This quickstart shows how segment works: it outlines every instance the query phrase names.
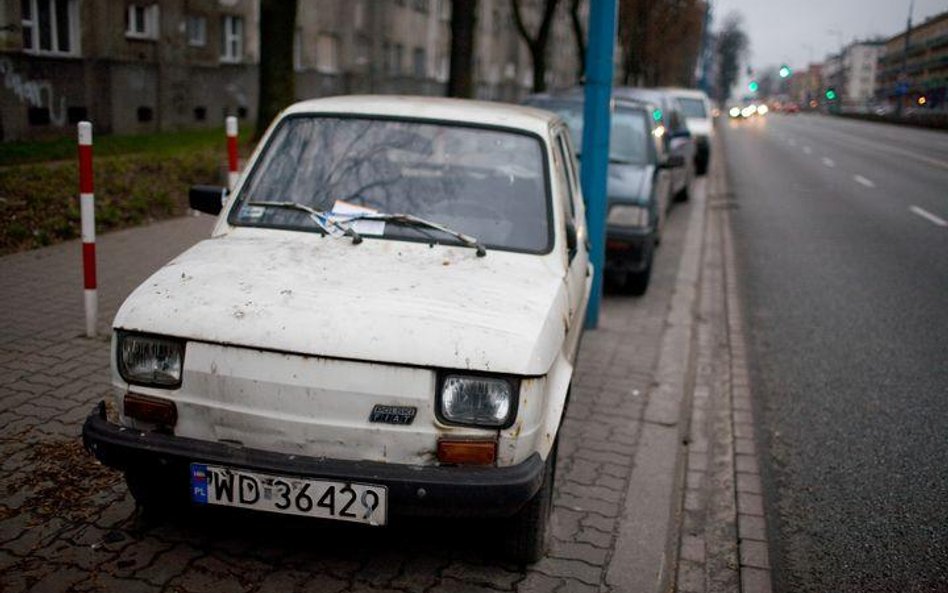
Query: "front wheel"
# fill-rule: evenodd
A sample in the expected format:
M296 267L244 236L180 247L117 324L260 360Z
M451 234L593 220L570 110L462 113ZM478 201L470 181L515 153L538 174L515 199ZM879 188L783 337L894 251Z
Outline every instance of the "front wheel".
M519 564L528 564L536 562L545 555L550 535L550 523L557 452L557 447L555 443L545 462L543 481L538 491L517 514L510 519L507 536L504 542L507 558Z

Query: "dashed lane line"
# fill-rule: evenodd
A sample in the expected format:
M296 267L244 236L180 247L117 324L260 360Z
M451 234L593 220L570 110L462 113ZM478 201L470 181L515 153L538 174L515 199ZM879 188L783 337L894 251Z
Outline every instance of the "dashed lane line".
M823 157L822 162L824 165L830 168L834 168L835 166L835 162L831 159L827 157Z
M939 227L948 227L948 221L945 220L931 213L920 207L914 205L909 208L910 211L919 216L926 219Z
M854 181L866 187L871 188L875 188L875 183L867 178L857 174L853 176Z
M802 150L803 150L804 153L808 155L812 153L812 150L810 146L803 146Z

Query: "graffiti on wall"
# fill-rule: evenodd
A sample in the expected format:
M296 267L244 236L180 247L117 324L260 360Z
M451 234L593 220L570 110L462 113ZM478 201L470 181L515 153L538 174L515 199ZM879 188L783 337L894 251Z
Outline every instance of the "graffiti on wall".
M15 71L12 62L7 58L0 58L0 76L3 80L4 87L15 95L21 103L25 103L32 107L39 108L48 108L51 123L57 126L64 126L66 122L66 102L65 97L59 97L57 110L53 87L50 82L45 80L30 80Z

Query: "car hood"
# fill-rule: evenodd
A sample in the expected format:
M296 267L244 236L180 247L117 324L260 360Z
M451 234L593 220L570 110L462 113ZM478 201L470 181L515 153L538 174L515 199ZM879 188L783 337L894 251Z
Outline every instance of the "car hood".
M562 274L556 274L553 257L488 250L487 257L477 258L473 249L399 241L366 239L361 245L309 233L238 228L227 235L200 242L158 271L131 294L115 317L114 328L181 337L191 340L310 355L400 364L533 375L545 374L553 363L567 330L568 306Z
M632 165L610 164L608 170L607 194L611 202L620 201L624 203L634 203L646 206L651 198L651 189L650 185L654 174L654 166L648 165Z

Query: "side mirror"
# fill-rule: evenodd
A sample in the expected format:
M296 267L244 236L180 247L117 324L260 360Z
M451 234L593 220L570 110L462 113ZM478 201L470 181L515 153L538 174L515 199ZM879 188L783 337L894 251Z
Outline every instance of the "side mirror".
M189 193L189 204L192 209L209 214L217 215L221 212L227 193L227 189L223 187L218 186L196 185L191 187Z
M670 154L661 165L664 168L677 168L685 166L685 159L684 155L680 154Z

